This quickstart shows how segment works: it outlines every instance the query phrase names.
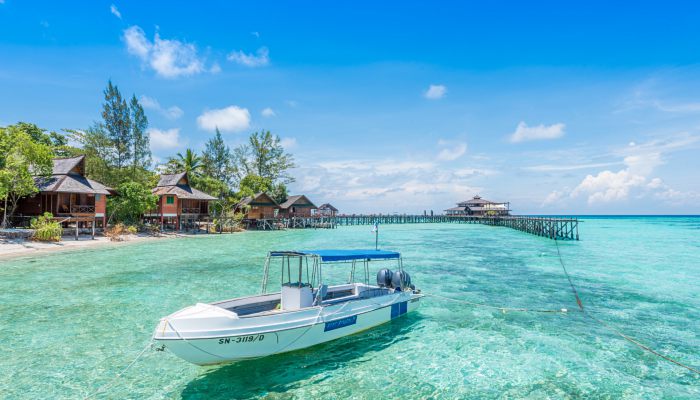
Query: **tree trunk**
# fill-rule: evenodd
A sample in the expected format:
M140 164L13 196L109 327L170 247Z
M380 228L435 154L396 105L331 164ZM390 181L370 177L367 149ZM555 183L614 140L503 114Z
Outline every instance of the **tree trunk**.
M3 218L2 223L0 226L1 228L5 229L7 225L7 196L5 196L5 205L3 211Z

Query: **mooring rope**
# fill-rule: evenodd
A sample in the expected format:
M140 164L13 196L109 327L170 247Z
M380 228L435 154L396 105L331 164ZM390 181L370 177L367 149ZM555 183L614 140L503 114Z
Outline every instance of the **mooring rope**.
M576 289L563 261L557 239L555 241L558 257L563 270L569 282L581 312L585 315L609 330L614 333L643 350L648 352L676 365L677 365L697 374L700 375L700 370L682 363L653 349L648 346L641 343L635 339L627 335L615 327L599 319L593 315L586 309L585 309Z
M118 373L110 380L96 389L95 391L84 398L86 400L92 398L98 394L103 390L111 386L115 382L137 362L153 344L153 338L148 343L138 354L134 360Z
M558 309L539 309L521 308L517 308L503 307L480 303L446 297L434 294L424 294L424 295L469 305L474 306L500 310L504 313L507 312L525 312L548 313L568 313L569 310L565 308Z

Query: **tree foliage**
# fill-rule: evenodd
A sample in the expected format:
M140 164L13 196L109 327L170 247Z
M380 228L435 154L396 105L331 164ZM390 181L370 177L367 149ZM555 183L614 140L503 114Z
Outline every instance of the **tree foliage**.
M233 171L233 161L231 149L225 143L218 127L214 136L207 141L202 157L203 173L208 176L221 182L230 187L235 183Z
M117 86L110 81L103 93L105 101L102 106L102 121L96 123L90 128L84 132L71 131L76 140L81 144L92 167L96 167L94 178L102 178L104 183L115 186L127 181L147 182L152 161L149 136L147 132L148 120L143 108L134 94L128 103L123 97ZM93 156L99 156L101 160L90 161Z
M150 149L150 140L147 132L148 124L148 120L142 106L138 101L135 95L132 96L129 106L131 120L133 157L132 162L132 167L136 170L140 170L149 168L152 162L152 157Z
M122 222L129 224L135 224L139 222L141 217L146 211L155 209L157 205L158 196L152 194L150 187L138 182L124 182L117 189L119 196L110 196L108 199L107 210L111 220Z
M110 79L107 88L103 91L105 101L102 107L103 126L108 136L112 143L113 149L112 153L114 166L119 169L127 165L132 155L132 149L133 135L131 127L132 120L129 107L123 98L117 86L113 85Z
M2 228L7 227L9 218L14 214L20 198L38 193L38 189L34 179L51 175L52 169L52 147L41 140L37 142L33 139L32 132L27 131L30 127L26 123L0 128L0 198L3 202L2 206L3 210Z
M234 151L234 161L237 167L239 176L243 179L246 175L256 175L268 179L274 183L280 182L286 184L295 181L287 171L295 167L293 156L285 151L284 147L281 144L279 136L273 134L269 131L263 131L261 132L254 132L249 138L248 143L240 146Z
M187 172L190 178L200 175L204 166L201 158L194 150L187 148L184 154L178 152L176 156L169 158L166 168L166 173L174 173Z

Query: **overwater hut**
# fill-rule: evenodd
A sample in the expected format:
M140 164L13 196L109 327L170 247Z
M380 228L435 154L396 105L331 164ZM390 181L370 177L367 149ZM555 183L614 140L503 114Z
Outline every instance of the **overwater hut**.
M320 206L319 206L317 211L317 215L325 217L335 217L338 213L338 209L329 203L325 203Z
M235 206L236 212L240 212L245 214L244 220L270 219L276 218L280 207L269 195L263 192L261 192L244 198Z
M289 196L286 201L280 204L280 216L289 218L296 217L312 217L312 212L318 208L304 195L295 195L293 196Z
M144 217L148 221L161 223L161 227L170 226L177 230L192 226L209 217L209 203L217 198L198 190L190 186L188 176L186 172L175 174L162 174L156 188L152 189L153 193L159 196L157 209L146 213Z
M458 203L456 207L451 208L444 210L446 215L451 216L502 216L509 215L510 210L509 202L495 202L481 198L480 196L476 195L471 199Z
M104 227L106 223L106 196L115 193L112 189L98 182L85 177L85 155L74 157L53 159L52 175L48 177L35 177L35 182L39 190L39 194L21 199L18 205L16 216L20 218L40 215L49 211L55 217L65 222L85 223L89 222Z

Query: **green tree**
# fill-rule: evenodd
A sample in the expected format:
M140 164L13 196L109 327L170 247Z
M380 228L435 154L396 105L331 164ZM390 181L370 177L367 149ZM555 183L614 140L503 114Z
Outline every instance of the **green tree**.
M280 182L280 183L273 184L271 190L270 188L269 194L278 204L282 203L286 201L288 196L286 184Z
M250 174L245 176L241 181L239 187L238 198L241 199L248 196L252 196L258 193L263 192L268 193L272 190L273 186L272 182L269 178L265 178L254 174Z
M44 129L40 128L35 124L23 122L19 122L13 126L29 135L32 141L51 147L67 146L67 139L65 136L55 132L48 132Z
M157 205L158 196L154 195L149 187L144 184L137 182L124 182L117 188L118 196L112 196L108 197L107 211L108 211L110 222L120 222L128 224L135 224L139 222L141 217L146 211L155 209Z
M285 151L284 147L281 144L279 136L273 135L270 131L254 132L249 138L248 143L240 146L234 152L234 160L237 170L237 174L241 179L248 175L255 175L269 179L272 183L280 182L285 184L295 181L288 173L289 170L295 167L293 156Z
M232 154L230 148L226 145L218 128L217 128L214 137L209 139L205 145L205 149L202 155L203 171L204 174L231 186L233 182L233 177Z
M148 121L143 108L134 94L132 98L129 105L131 120L131 124L133 144L133 156L132 165L135 174L140 170L148 169L151 164L150 140L146 130L148 126Z
M165 169L170 173L187 172L190 178L199 176L203 168L202 158L192 150L187 148L184 155L178 151L176 156L169 159Z
M114 158L115 148L114 143L107 132L101 124L94 124L93 126L84 131L76 130L67 130L73 140L79 143L81 147L80 152L86 156L86 171L89 178L96 180L112 187L116 187L121 181L120 172L114 168L111 162Z
M52 171L52 150L50 146L44 143L34 141L30 133L25 131L26 125L15 125L0 129L0 198L3 202L3 211L2 228L7 227L9 219L14 213L17 207L19 199L26 196L32 195L38 192L38 188L35 182L35 178L48 177Z
M105 101L103 105L102 115L104 128L114 147L113 160L114 166L119 169L127 165L132 158L132 154L133 134L131 126L132 122L129 108L126 101L123 98L117 86L112 84L111 79L103 93Z

